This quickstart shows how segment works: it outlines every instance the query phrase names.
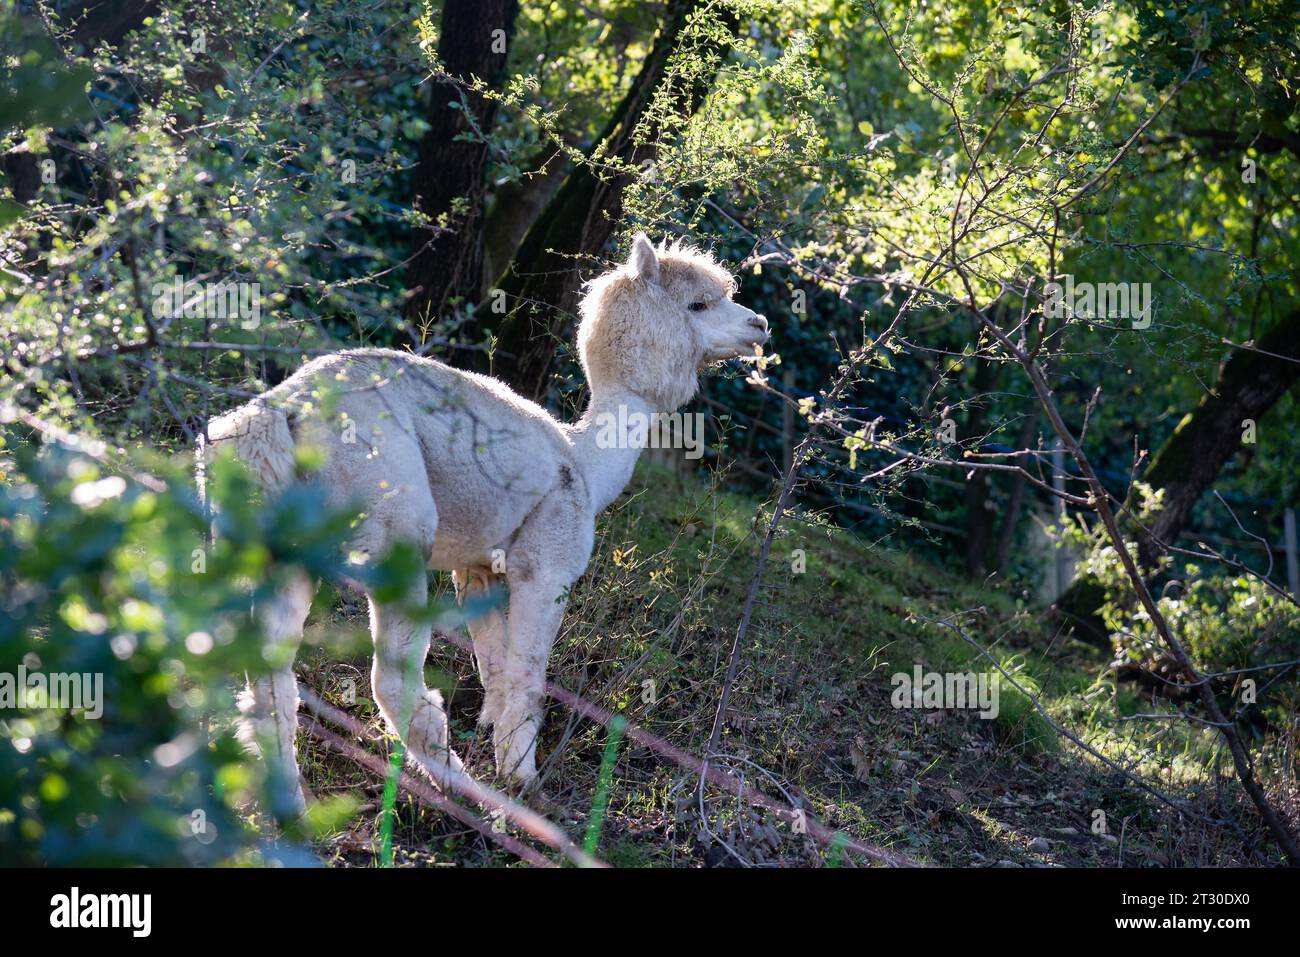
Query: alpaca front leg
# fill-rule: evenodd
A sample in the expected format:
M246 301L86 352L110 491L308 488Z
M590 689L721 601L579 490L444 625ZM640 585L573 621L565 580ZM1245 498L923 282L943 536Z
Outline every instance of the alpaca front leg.
M424 621L418 611L428 597L422 583L418 591L411 593L407 607L381 606L371 597L370 608L375 651L372 669L372 689L376 703L390 730L404 742L410 758L438 784L444 785L447 771L462 771L462 761L450 747L448 721L440 692L427 687L424 681L424 665L431 638L431 623Z
M527 785L536 775L536 749L542 724L545 680L551 648L563 618L567 588L552 582L512 582L508 620L509 644L501 674L499 711L494 727L494 741L498 773Z
M498 720L503 699L501 681L508 636L506 617L498 605L483 609L472 609L467 626L474 648L474 653L484 692L484 699L478 720L479 725L485 727L495 725ZM469 568L452 573L459 603L491 600L493 588L492 576L485 568Z

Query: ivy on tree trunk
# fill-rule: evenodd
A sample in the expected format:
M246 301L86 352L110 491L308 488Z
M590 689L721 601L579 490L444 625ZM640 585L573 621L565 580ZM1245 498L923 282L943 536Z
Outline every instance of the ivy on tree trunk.
M1289 313L1253 346L1236 349L1224 365L1214 388L1185 416L1150 461L1140 480L1164 494L1160 510L1145 529L1130 519L1125 530L1137 540L1140 566L1149 572L1185 527L1195 504L1242 445L1250 423L1256 423L1300 377L1300 309ZM1096 579L1082 574L1057 600L1056 610L1080 638L1103 645L1108 641L1098 610L1105 596ZM1130 513L1136 493L1130 492Z

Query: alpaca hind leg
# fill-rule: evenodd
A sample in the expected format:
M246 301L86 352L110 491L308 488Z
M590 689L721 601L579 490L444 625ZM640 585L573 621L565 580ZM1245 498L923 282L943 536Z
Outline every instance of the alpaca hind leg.
M449 747L448 718L439 692L426 687L423 675L433 624L427 611L428 585L424 567L414 570L411 583L393 600L378 601L373 591L368 595L374 654L371 676L372 693L390 731L401 739L411 760L437 783L443 783L448 770L460 771L462 762ZM438 511L430 490L421 447L406 430L397 429L375 438L381 455L354 462L351 480L371 490L366 515L350 543L350 550L377 562L389 555L397 544L411 545L426 562L436 539Z
M485 727L493 725L499 716L502 702L501 673L503 667L508 637L506 616L498 604L481 610L472 610L473 616L467 625L473 644L475 657L484 692L484 702L478 718L479 725ZM454 572L458 602L491 600L494 588L491 575L483 568L471 568Z
M427 585L421 582L409 591L406 602L381 605L371 597L370 608L375 651L372 669L372 689L377 704L390 730L403 741L409 757L437 784L444 784L447 770L460 771L464 765L449 745L448 720L440 692L427 687L424 680L424 665L431 638L431 623L422 614L427 597Z
M249 746L261 752L267 763L270 810L277 818L288 819L303 814L306 805L295 747L299 698L293 662L310 608L314 589L311 581L300 575L257 611L263 630L263 654L270 665L269 673L251 679L239 702L241 718L240 738Z

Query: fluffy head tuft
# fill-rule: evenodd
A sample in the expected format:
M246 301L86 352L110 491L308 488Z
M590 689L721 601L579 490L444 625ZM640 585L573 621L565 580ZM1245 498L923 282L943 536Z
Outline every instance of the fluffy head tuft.
M736 290L736 280L711 254L681 241L655 248L640 232L634 239L627 263L589 282L582 304L577 347L591 391L623 389L643 396L657 408L672 411L689 400L698 388L697 371L711 360L688 310L692 303L716 303L729 300Z

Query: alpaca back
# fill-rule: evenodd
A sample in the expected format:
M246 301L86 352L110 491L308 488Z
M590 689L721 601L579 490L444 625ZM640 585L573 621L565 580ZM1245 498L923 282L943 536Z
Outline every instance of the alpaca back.
M359 348L315 358L266 394L212 421L201 464L222 448L230 447L268 490L275 491L295 480L295 447L301 443L323 454L311 478L323 488L330 507L360 506L362 512L399 512L414 527L430 520L405 503L431 496L436 506L437 538L426 555L433 567L453 570L492 562L495 550L506 548L513 533L552 488L570 486L585 499L585 486L565 430L546 411L492 378L458 370L436 361L389 350Z

